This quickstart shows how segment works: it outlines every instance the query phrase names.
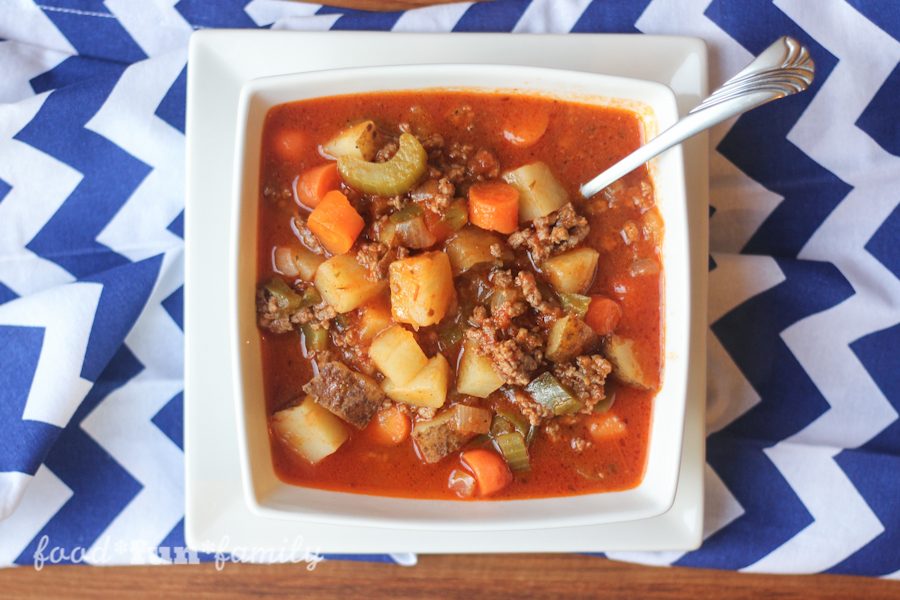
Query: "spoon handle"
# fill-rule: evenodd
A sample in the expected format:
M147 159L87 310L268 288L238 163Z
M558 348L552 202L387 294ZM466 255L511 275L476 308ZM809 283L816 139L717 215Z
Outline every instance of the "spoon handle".
M727 119L769 102L806 90L813 81L815 67L807 49L791 37L783 36L771 45L742 70L716 90L682 119L590 181L580 187L583 198L590 198L615 181L669 148Z

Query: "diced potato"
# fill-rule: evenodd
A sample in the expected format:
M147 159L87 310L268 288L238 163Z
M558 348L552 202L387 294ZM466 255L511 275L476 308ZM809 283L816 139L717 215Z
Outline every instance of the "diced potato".
M456 388L459 393L481 398L485 398L502 386L504 381L495 370L490 360L477 352L468 340L465 344L458 366Z
M458 275L479 264L488 263L500 266L504 261L511 261L513 257L512 251L506 244L504 239L495 233L486 231L473 226L469 226L462 229L452 236L445 245L445 250L449 258L454 276ZM499 244L501 249L501 258L493 257L490 249L493 244Z
M271 426L276 437L311 463L315 464L336 451L349 438L349 433L343 422L329 411L315 403L308 395L299 405L276 412L271 418Z
M371 161L375 156L377 149L376 141L377 130L373 121L367 120L346 128L320 147L321 153L332 159L348 156L359 158L366 161Z
M463 405L458 404L436 415L433 419L417 421L411 433L420 454L427 463L434 463L458 450L470 439L476 435L473 431L460 431L459 426L459 408Z
M594 332L582 319L570 314L555 321L549 332L546 350L546 357L550 360L558 363L565 362L583 353L592 344L597 340Z
M361 307L360 312L360 318L357 326L360 340L365 343L370 343L380 333L392 325L392 319L389 298L386 296L381 296L373 300Z
M633 340L616 335L611 335L604 342L604 353L613 366L613 374L624 383L636 387L649 390L655 387L652 381L641 366L638 356L635 350Z
M534 162L504 173L501 178L518 189L519 193L519 223L525 223L546 215L560 208L568 202L568 196L564 188L554 176L549 167L544 162Z
M382 384L382 388L386 395L395 401L402 402L416 406L438 408L445 403L451 371L448 361L442 354L436 354L428 363L412 380L402 385L387 378Z
M586 292L593 281L599 258L599 254L595 249L585 247L571 250L545 260L541 267L556 291L563 293L575 293L582 294Z
M395 384L404 385L410 382L428 363L428 358L421 349L412 333L400 325L394 325L377 336L370 347L369 354L375 365L385 376Z
M315 286L327 303L333 307L337 313L346 313L366 303L384 290L385 281L372 282L366 277L367 272L351 255L344 254L333 257L323 262L319 267L315 276Z
M452 271L448 256L439 250L392 262L389 268L392 313L395 321L409 324L416 328L435 324L443 319L455 297Z

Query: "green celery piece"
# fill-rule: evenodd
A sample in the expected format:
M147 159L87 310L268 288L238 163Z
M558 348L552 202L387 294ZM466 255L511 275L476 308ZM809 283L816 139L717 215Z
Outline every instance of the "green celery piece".
M583 403L579 400L567 389L549 372L544 372L529 383L525 390L536 402L549 409L557 416L574 413L582 407Z
M517 431L501 434L495 437L495 442L500 452L512 471L517 472L530 470L530 462L526 443L524 437Z

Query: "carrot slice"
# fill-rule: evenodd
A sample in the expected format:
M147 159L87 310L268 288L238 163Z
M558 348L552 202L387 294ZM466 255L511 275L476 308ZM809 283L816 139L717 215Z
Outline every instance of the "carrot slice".
M298 177L296 185L296 194L301 203L310 208L315 208L329 191L338 189L341 181L335 161L306 170Z
M492 230L507 234L513 233L518 227L519 193L516 188L504 182L496 181L475 183L469 190L469 221L482 229Z
M489 496L501 490L513 481L513 476L503 458L495 452L487 449L476 448L462 452L460 456L462 462L474 475L478 485L478 491L481 496Z
M529 112L524 115L518 115L513 119L508 120L503 127L503 137L511 144L518 147L528 147L534 145L545 133L549 124L549 115L546 111L540 110Z
M376 414L367 427L367 433L371 439L380 445L387 446L395 446L403 442L409 436L411 428L411 423L409 417L402 412L395 405L389 408L381 411Z
M349 251L365 224L363 219L350 204L346 196L338 190L327 192L308 218L308 226L327 250L333 254L343 254Z
M622 316L622 310L617 302L604 296L593 296L589 305L585 318L585 322L600 336L608 335L614 332Z
M298 130L285 129L281 129L275 132L272 141L273 151L282 161L291 162L299 160L307 143L306 133Z

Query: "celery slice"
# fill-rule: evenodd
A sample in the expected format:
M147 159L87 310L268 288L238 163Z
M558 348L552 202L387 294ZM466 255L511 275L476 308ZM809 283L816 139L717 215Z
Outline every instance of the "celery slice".
M279 278L273 278L263 284L263 288L275 298L280 309L291 311L301 308L302 299L285 281Z
M504 417L496 414L492 422L490 430L491 435L495 437L515 431L513 424L509 420Z
M535 401L552 411L555 416L570 414L576 412L583 407L583 403L567 389L549 372L544 372L529 383L525 390Z
M526 417L516 410L503 407L499 407L496 411L497 415L507 421L513 426L514 430L519 432L523 436L527 434L529 427L529 423Z
M512 471L517 472L530 470L530 462L527 448L524 437L517 431L507 433L503 433L495 437L495 442L500 452Z
M340 156L337 162L339 174L347 184L364 193L385 196L392 196L406 193L422 178L427 168L427 153L419 141L412 134L402 133L399 139L399 148L395 155L388 161L381 163L368 162L357 157L347 156Z
M328 345L328 330L320 327L315 326L310 323L301 325L305 346L308 352L321 351L326 349Z
M397 224L406 222L422 215L423 211L420 205L414 203L410 203L390 215L389 220L391 222Z

